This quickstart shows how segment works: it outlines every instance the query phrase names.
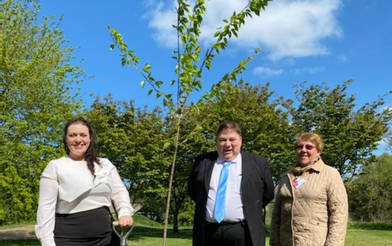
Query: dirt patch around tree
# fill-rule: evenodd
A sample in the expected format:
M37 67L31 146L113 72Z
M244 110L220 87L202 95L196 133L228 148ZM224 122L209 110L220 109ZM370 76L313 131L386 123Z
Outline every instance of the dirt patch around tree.
M34 231L34 225L25 225L27 226L16 227L14 228L0 229L0 240L8 240L27 239L36 239L36 237Z

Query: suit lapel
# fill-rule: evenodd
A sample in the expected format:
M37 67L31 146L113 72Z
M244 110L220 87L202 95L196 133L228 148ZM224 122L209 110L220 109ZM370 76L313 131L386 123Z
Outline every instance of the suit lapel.
M247 181L249 178L250 174L252 170L251 166L251 160L247 154L247 153L241 151L242 163L242 179L241 184L243 188L244 186L244 185Z
M209 189L209 187L212 173L214 165L216 161L216 158L214 161L207 159L206 158L204 163L205 167L205 171L204 176L205 174L204 181L205 179L204 185L205 183L205 189L208 195Z

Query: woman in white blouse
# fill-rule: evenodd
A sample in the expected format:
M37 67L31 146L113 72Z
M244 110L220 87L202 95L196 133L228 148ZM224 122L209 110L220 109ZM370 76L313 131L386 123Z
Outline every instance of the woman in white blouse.
M108 159L98 158L97 143L97 137L94 129L88 121L79 118L68 121L65 127L63 139L67 156L50 161L41 175L39 200L35 230L37 237L43 246L104 246L119 245L119 241L112 231L112 223L109 210L113 200L119 219L119 226L129 226L133 224L132 215L134 211L130 203L129 194L114 165Z

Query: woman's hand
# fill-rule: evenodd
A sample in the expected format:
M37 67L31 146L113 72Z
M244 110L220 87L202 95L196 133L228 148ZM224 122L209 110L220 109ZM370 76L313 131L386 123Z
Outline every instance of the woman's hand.
M132 226L133 222L133 218L131 216L127 215L123 216L121 216L118 221L118 226L121 227L125 227Z

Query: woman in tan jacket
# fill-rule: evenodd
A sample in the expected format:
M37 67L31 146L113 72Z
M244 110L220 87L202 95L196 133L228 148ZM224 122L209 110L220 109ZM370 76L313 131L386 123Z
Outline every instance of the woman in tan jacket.
M272 215L270 245L279 246L343 246L345 239L348 215L348 203L346 190L339 172L334 168L325 164L320 157L323 147L323 143L321 137L314 133L304 133L298 137L295 145L297 160L297 165L290 171L282 175L278 189Z

